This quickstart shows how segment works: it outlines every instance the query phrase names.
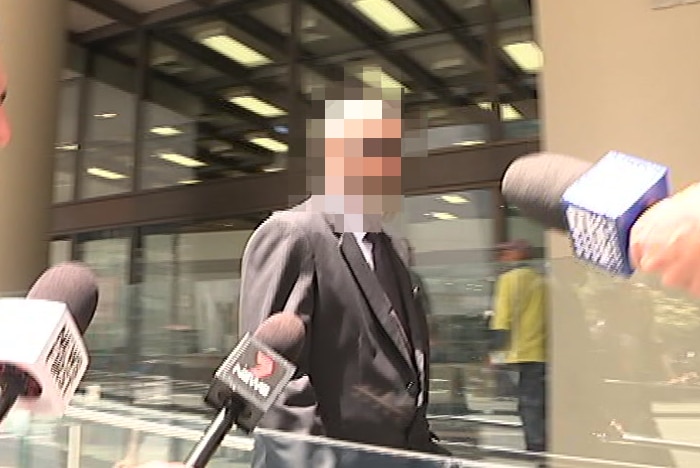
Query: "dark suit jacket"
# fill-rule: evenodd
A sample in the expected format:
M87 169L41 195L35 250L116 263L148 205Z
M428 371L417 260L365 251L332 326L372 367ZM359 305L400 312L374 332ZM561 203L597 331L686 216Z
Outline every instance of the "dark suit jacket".
M242 332L253 331L270 314L280 311L295 311L306 324L306 340L299 366L299 375L291 382L276 404L261 420L260 427L299 432L370 444L428 452L439 451L432 439L427 422L429 352L427 322L404 262L394 250L393 254L411 330L405 330L373 272L367 264L353 234L339 232L331 215L311 211L308 202L293 209L275 213L253 233L243 254L240 309ZM401 243L393 242L396 249Z

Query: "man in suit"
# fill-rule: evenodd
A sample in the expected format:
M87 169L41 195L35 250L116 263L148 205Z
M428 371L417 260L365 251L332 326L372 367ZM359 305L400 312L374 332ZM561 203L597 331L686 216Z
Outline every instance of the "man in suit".
M401 148L402 126L400 99L382 90L340 88L320 102L320 112L311 121L311 152L308 159L314 167L323 166L323 173L312 169L312 196L299 206L272 215L252 235L243 254L240 309L242 332L252 331L275 311L294 311L306 324L306 340L296 377L261 421L261 427L401 449L440 453L427 422L429 344L425 314L407 268L402 241L386 233L383 221L401 208ZM284 457L272 452L277 449L268 449L266 466L278 466Z

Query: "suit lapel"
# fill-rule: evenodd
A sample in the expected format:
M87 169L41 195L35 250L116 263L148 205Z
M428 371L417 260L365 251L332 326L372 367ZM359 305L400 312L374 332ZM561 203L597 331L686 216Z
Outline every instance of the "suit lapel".
M394 270L397 272L401 294L408 318L412 342L415 353L415 358L414 362L421 377L425 376L425 356L427 347L428 335L428 331L427 322L425 316L425 311L419 310L417 298L416 297L419 291L414 286L408 267L404 260L405 254L403 247L395 237L391 236L392 243L394 247L395 255L392 255L394 263Z
M408 339L399 319L392 307L389 300L373 272L368 265L352 233L341 233L340 238L340 250L360 289L364 295L371 310L388 335L396 346L408 365L413 369L413 360Z

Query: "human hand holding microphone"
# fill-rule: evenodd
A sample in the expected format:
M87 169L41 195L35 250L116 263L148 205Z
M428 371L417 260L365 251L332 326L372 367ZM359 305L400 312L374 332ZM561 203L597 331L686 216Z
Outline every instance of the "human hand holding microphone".
M541 223L546 227L566 233L571 241L575 256L612 274L628 277L635 271L658 275L665 286L676 287L700 298L700 183L694 184L674 195L669 196L668 169L655 163L617 152L611 152L595 164L567 156L545 153L528 155L518 159L509 167L504 176L502 186L503 195L508 203L520 208L522 214Z
M630 259L639 271L658 274L665 286L678 288L700 298L700 183L695 183L678 193L657 203L644 212L632 227L630 234Z

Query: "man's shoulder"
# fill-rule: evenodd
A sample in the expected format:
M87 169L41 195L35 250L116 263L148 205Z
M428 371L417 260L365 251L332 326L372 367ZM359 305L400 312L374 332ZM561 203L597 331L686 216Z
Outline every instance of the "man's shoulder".
M284 210L274 211L256 230L256 232L267 232L271 231L280 234L302 233L321 230L326 222L323 214L312 210L311 207L304 203Z

